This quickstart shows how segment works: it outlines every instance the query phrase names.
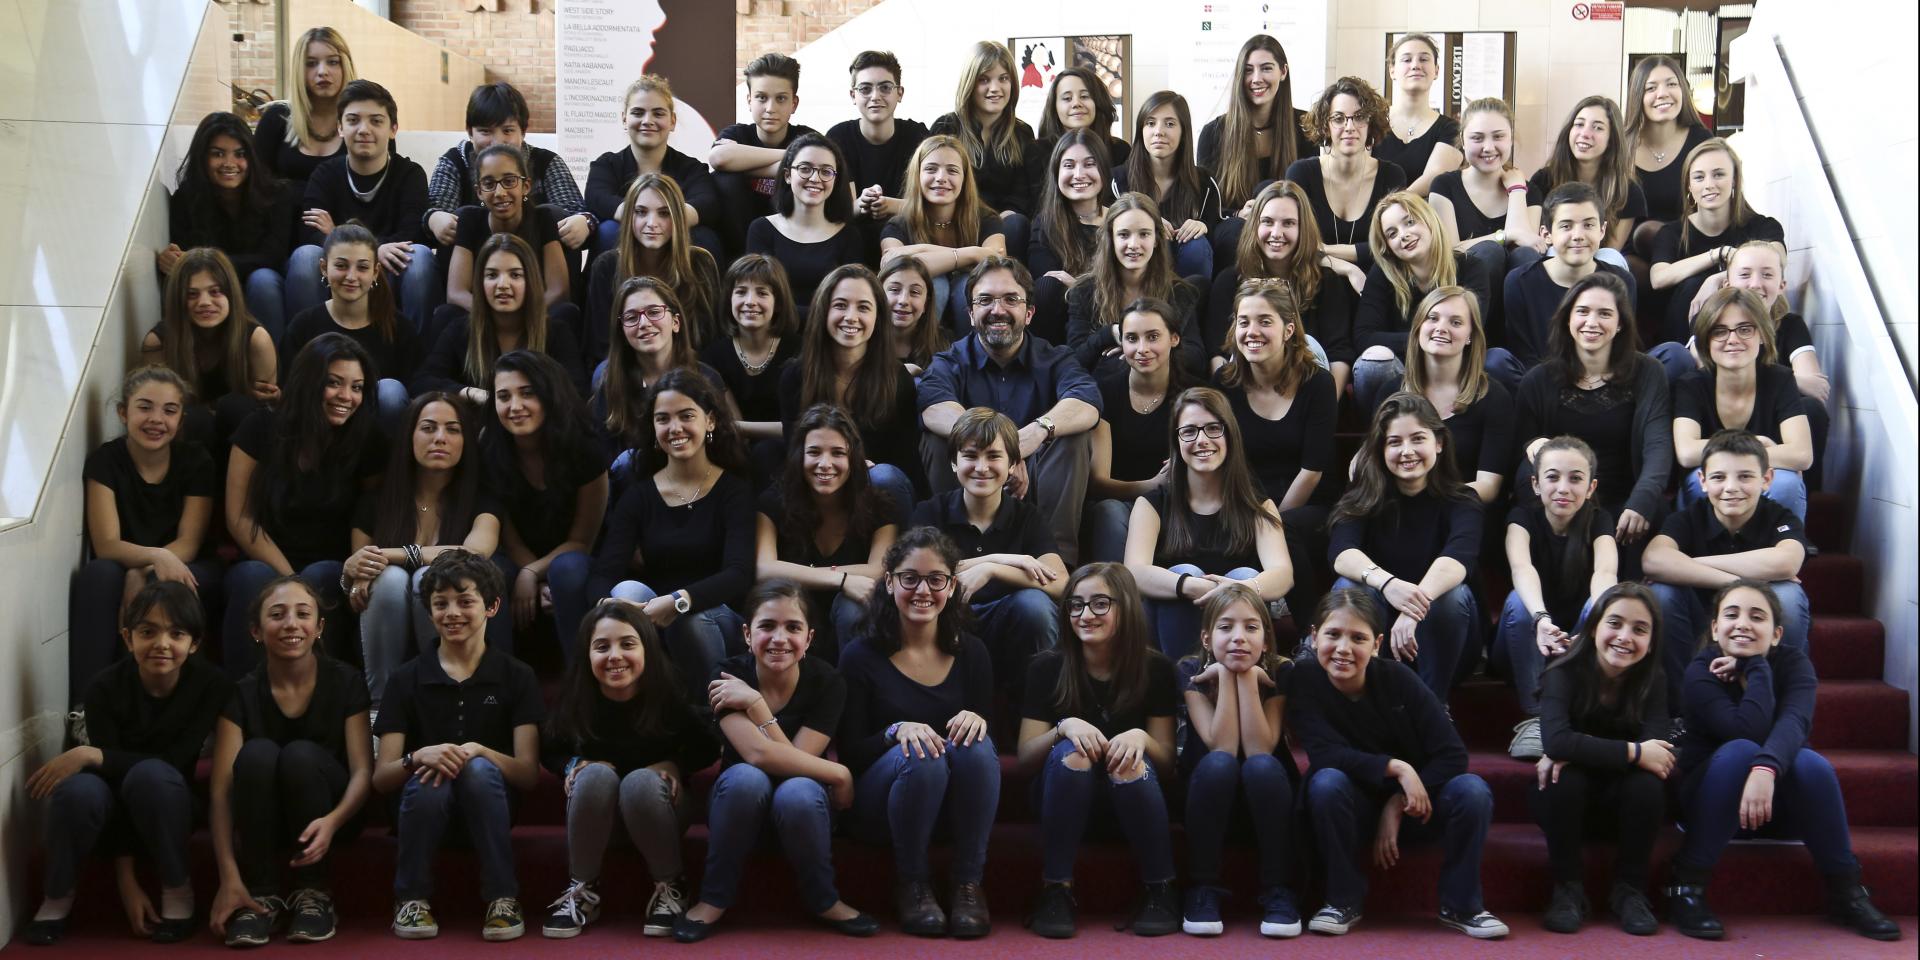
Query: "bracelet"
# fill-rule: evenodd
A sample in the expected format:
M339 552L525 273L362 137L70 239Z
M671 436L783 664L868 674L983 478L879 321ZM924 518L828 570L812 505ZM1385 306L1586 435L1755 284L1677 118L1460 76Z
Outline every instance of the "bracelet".
M1383 593L1386 587L1399 578L1390 574L1386 581L1384 581L1378 589Z
M1529 190L1528 184L1523 183L1507 186L1505 193L1510 194Z
M848 573L842 572L839 584L839 590L844 592L848 577Z
M1536 626L1541 620L1550 618L1550 612L1542 610L1532 613L1532 621Z
M410 571L416 570L422 565L421 548L416 544L409 544L402 548L406 559L404 566Z
M1643 747L1640 742L1631 742L1632 752L1632 764L1638 764L1641 760Z
M339 579L339 585L343 594L348 593L351 589L349 574L343 569Z
M1756 771L1765 771L1773 775L1777 778L1779 772L1772 767L1761 764L1755 764L1750 767L1750 773Z
M767 720L757 725L757 729L764 734L767 726L777 723L777 717L771 717Z
M1178 575L1176 582L1176 598L1184 598L1184 583L1192 576L1188 574L1183 573Z

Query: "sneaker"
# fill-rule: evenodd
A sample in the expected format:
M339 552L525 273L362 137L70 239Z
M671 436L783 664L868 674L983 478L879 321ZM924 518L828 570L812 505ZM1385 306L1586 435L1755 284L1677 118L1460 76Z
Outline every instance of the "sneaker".
M1189 888L1186 894L1183 915L1182 929L1186 934L1200 936L1215 936L1222 933L1221 902L1225 892L1221 887L1207 885L1197 885Z
M484 939L495 942L516 940L524 934L525 928L521 906L516 898L504 897L490 901L486 910L482 933Z
M90 745L84 707L72 711L66 715L69 737L75 746L85 746Z
M1658 931L1659 925L1644 891L1628 884L1615 882L1609 898L1610 909L1623 931L1635 936L1650 936Z
M1130 924L1132 930L1136 935L1149 937L1168 935L1180 929L1182 920L1179 895L1172 880L1161 882L1144 884L1140 905Z
M1536 717L1528 717L1513 727L1514 735L1507 750L1513 759L1532 761L1539 760L1544 754L1540 728L1540 719Z
M1053 939L1065 939L1073 937L1076 931L1076 911L1070 883L1044 882L1038 897L1035 907L1026 924L1031 931L1040 936Z
M1440 922L1444 925L1466 934L1474 939L1495 939L1507 936L1509 932L1507 925L1492 914L1484 910L1470 916L1466 916L1441 908L1439 915Z
M664 937L673 936L676 920L685 913L687 906L685 890L686 882L684 876L665 881L656 881L653 892L647 904L645 925L642 932L647 936Z
M287 941L304 943L323 942L332 939L338 929L334 906L328 893L317 889L303 888L295 891L289 903L290 919L287 935Z
M1275 938L1290 938L1299 936L1302 931L1302 923L1292 892L1284 886L1275 886L1262 893L1258 900L1264 910L1259 932L1265 936Z
M266 910L258 912L244 906L236 911L227 919L225 945L229 947L243 947L262 946L268 943L286 909L286 903L278 896L264 896L255 898Z
M1589 904L1582 885L1577 882L1561 882L1554 884L1549 905L1542 918L1543 927L1552 932L1567 934L1577 933L1589 913Z
M597 881L581 881L575 880L550 907L550 912L543 925L542 935L549 938L563 939L575 937L590 923L598 919L600 908L600 898L597 891Z
M396 907L391 929L396 936L403 939L427 939L437 937L439 929L427 900L406 900Z
M1344 935L1362 919L1360 908L1344 908L1329 904L1320 908L1307 923L1307 929L1318 934L1331 935Z

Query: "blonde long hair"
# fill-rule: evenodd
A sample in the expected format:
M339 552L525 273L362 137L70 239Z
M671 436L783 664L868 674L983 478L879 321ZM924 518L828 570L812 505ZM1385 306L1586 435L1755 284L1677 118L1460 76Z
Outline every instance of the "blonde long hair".
M1438 216L1426 200L1409 191L1397 191L1382 198L1373 210L1369 231L1369 242L1375 254L1375 262L1394 289L1397 307L1403 315L1408 314L1421 291L1456 284L1458 278L1452 249L1447 243ZM1400 259L1389 246L1381 224L1385 211L1393 205L1401 205L1428 230L1433 268L1427 283L1423 284L1415 273L1414 266Z
M1017 165L1023 162L1023 147L1017 136L1018 120L1016 111L1020 89L1018 68L1011 52L1005 45L995 41L980 41L974 45L971 55L960 76L955 95L955 108L963 154L975 167L984 165L989 155L1002 165ZM1009 92L1004 109L991 129L975 115L973 100L977 81L994 66L1004 67L1009 79Z
M330 26L316 26L302 33L288 53L289 71L294 78L288 98L290 118L285 137L287 145L298 147L311 147L309 140L313 107L305 79L306 49L313 43L321 43L331 47L338 53L342 62L342 75L339 82L341 89L358 78L350 49L343 35Z
M1487 394L1489 379L1484 369L1487 346L1478 298L1464 287L1452 284L1437 286L1422 299L1413 315L1414 319L1410 325L1405 355L1407 359L1403 390L1424 395L1428 385L1424 353L1419 346L1419 332L1426 316L1442 302L1459 296L1465 303L1469 322L1469 337L1462 359L1456 406L1466 407L1476 403Z
M663 265L652 273L673 289L688 313L685 332L696 350L713 334L714 305L710 300L715 292L707 289L703 279L719 272L710 253L692 243L685 212L687 206L683 192L672 176L657 171L640 174L628 187L623 201L629 223L623 223L619 233L613 282L616 287L630 277L643 275L640 263L642 248L630 225L631 214L642 191L651 189L661 194L670 223L669 238ZM703 271L695 268L697 260L705 260L712 268ZM614 307L616 317L622 310L617 302Z
M961 140L953 136L936 134L926 138L916 150L906 174L902 195L905 207L902 214L910 241L914 243L934 243L946 246L972 245L977 239L984 210L978 195L974 166L968 159L968 152ZM920 187L920 170L932 153L943 148L956 152L961 160L961 185L956 197L950 228L946 231L937 230L927 211L928 206Z

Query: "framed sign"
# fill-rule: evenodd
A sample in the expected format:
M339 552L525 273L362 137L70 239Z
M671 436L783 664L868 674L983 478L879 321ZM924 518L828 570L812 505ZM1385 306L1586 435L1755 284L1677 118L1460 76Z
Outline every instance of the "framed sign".
M1104 84L1116 108L1115 126L1107 134L1125 139L1129 132L1133 105L1131 93L1131 35L1106 35L1012 38L1007 41L1016 62L1020 103L1015 113L1037 131L1047 105L1046 99L1054 77L1062 70L1076 66L1091 70Z

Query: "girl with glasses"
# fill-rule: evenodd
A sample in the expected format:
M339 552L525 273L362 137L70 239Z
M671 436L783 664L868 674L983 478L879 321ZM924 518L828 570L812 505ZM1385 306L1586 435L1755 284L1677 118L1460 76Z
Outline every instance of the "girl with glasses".
M789 143L780 163L775 188L774 213L754 220L747 228L745 252L765 254L779 261L785 268L803 321L821 280L838 265L863 263L867 259L864 235L852 228L853 198L845 176L848 166L837 144L816 133L804 133Z

